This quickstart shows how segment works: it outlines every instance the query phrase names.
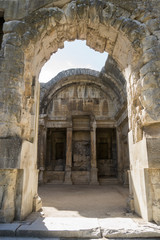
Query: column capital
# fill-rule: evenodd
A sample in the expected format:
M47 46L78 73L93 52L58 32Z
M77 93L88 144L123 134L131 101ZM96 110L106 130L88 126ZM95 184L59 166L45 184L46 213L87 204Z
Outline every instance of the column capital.
M90 131L96 131L97 128L96 125L91 125L90 127Z
M119 134L121 131L121 127L119 126L118 125L116 129Z
M71 127L67 127L67 131L72 131L74 129Z
M93 130L91 129L95 130L97 128L95 119L94 121L91 121L90 124L90 129Z

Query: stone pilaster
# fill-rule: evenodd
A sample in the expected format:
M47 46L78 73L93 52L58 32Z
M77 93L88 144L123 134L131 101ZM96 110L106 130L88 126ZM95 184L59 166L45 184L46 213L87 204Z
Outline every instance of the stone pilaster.
M38 151L39 149L38 156L38 162L39 176L39 180L38 178L39 183L43 183L43 173L45 169L46 154L46 150L47 132L45 127L44 126L40 126L39 141L37 142L39 142L38 146L39 144Z
M121 134L121 130L118 126L116 130L117 140L117 159L118 163L117 161L118 167L117 165L118 170L117 168L118 172L117 170L118 175L118 179L120 183L123 183L123 162L122 155L122 151L121 136L122 138Z
M131 172L132 171L128 170L128 174L129 186L129 196L127 200L127 210L130 212L134 212L134 202L133 189L133 185L131 176Z
M66 154L66 159L65 174L64 184L72 184L71 175L72 159L72 128L70 127L71 128L67 128L67 139Z
M92 125L90 133L91 141L91 164L90 179L90 184L96 184L96 185L100 183L98 183L97 174L98 171L97 166L96 151L96 124L93 123L93 127Z

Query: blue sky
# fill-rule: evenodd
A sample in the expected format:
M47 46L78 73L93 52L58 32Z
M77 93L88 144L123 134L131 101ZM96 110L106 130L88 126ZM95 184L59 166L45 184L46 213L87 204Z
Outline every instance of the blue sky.
M86 45L86 41L83 41L77 40L73 42L65 42L64 47L63 49L59 49L57 53L53 54L43 67L40 73L39 80L41 82L46 82L50 80L54 77L60 72L71 68L89 68L91 69L100 71L104 65L108 55L105 51L105 53L100 53L95 51L87 46Z

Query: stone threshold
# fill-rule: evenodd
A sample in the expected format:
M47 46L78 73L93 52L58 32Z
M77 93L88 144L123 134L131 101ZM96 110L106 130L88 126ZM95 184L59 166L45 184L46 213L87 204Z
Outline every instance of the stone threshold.
M0 224L0 237L4 237L31 238L41 238L70 239L103 239L107 238L114 239L121 239L140 238L144 239L153 238L160 238L160 227L153 223L148 223L143 221L143 220L131 218L107 218L103 219L91 218L72 217L72 218L67 217L63 218L57 217L50 217L42 218L44 217L39 217L32 222L27 222L4 224Z

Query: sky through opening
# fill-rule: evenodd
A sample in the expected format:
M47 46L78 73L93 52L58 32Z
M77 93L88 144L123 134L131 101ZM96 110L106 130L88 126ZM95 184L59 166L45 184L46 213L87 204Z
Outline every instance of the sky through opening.
M103 53L100 53L90 48L86 45L86 41L77 40L73 42L65 42L64 44L64 48L57 51L57 53L53 54L51 57L45 64L42 68L39 77L39 81L42 82L47 82L56 76L59 72L73 68L87 68L99 71L101 71L102 68L105 64L106 59L107 61L108 54L107 52Z

